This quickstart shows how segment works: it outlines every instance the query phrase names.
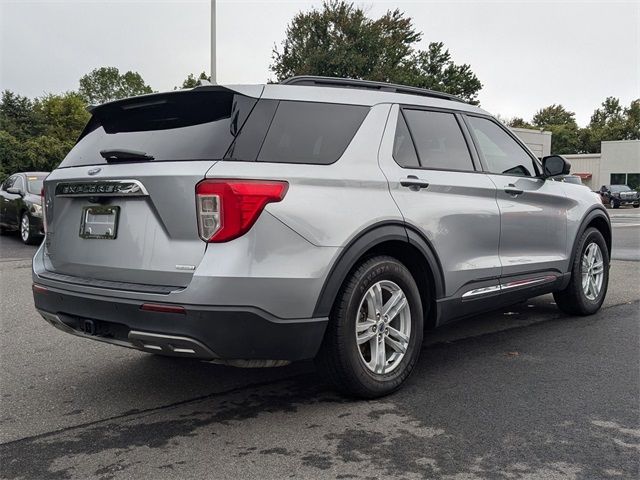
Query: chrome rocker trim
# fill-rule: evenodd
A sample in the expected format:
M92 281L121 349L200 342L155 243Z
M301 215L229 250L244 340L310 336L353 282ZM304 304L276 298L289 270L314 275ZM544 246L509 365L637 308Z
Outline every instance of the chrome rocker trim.
M490 286L474 289L466 292L462 295L462 299L472 299L476 297L510 290L516 288L533 286L533 285L551 282L557 280L558 276L548 275L541 277L537 277L528 279L513 281L497 285Z

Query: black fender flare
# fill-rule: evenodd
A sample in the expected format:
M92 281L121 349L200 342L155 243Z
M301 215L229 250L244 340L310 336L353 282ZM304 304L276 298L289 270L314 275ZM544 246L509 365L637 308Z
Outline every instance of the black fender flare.
M432 272L436 300L444 295L444 279L440 262L430 242L419 233L401 222L386 222L371 226L351 240L334 263L325 281L314 310L313 317L325 317L329 315L336 297L348 274L365 253L374 247L388 241L402 241L417 248L422 253Z
M605 221L609 229L609 239L604 238L610 246L611 244L611 239L612 229L609 215L603 206L595 206L589 210L583 215L578 232L573 241L569 265L569 270L570 272L575 259L577 243L584 233L591 222L596 218L600 217ZM608 251L609 259L611 258L611 251Z

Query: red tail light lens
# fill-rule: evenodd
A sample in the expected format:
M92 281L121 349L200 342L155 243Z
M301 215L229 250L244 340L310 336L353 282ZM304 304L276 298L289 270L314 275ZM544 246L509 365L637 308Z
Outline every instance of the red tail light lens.
M43 230L46 236L47 231L47 227L46 208L46 195L44 186L42 186L40 194L41 198L42 218L43 226Z
M225 242L241 236L251 228L267 204L281 201L285 196L288 186L287 182L279 181L245 180L233 180L214 179L202 181L196 185L196 199L199 235L202 240L209 242Z

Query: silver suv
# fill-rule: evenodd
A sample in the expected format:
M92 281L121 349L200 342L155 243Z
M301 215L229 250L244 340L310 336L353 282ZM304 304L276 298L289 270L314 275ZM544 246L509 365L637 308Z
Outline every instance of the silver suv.
M339 389L352 395L371 398L392 392L409 376L417 361L425 329L552 291L561 311L584 316L599 310L607 290L611 244L610 218L595 194L581 186L547 179L568 174L570 165L558 155L539 160L507 129L482 109L445 94L398 85L318 77L297 77L279 84L231 86L204 85L193 89L131 98L98 106L74 148L44 183L46 240L33 259L34 300L38 310L52 325L71 334L162 355L182 356L240 366L274 366L312 358Z

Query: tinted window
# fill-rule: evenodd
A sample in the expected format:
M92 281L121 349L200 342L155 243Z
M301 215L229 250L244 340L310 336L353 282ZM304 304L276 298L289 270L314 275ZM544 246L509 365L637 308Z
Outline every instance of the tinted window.
M139 97L101 106L95 109L92 117L81 138L62 163L61 167L106 163L99 152L106 149L127 149L141 151L153 156L155 160L187 160L222 159L257 100L225 90L197 92L193 91L172 93L147 97Z
M280 101L258 157L258 161L269 162L329 164L339 159L352 139L370 108L361 106L306 102Z
M18 188L21 192L25 192L25 187L23 178L21 176L17 176L13 185L14 188Z
M498 125L491 120L479 117L469 116L468 119L478 145L477 146L485 161L490 172L500 174L505 174L517 176L532 176L536 174L532 159L524 149Z
M4 182L4 183L2 187L5 191L9 188L11 188L17 177L15 175L10 177Z
M399 112L394 142L393 152L393 156L396 162L401 166L407 168L418 168L419 164L415 148L402 112Z
M472 160L465 140L459 125L454 115L449 113L415 110L404 110L404 114L415 143L420 163L423 167L430 168L453 170L474 170Z

